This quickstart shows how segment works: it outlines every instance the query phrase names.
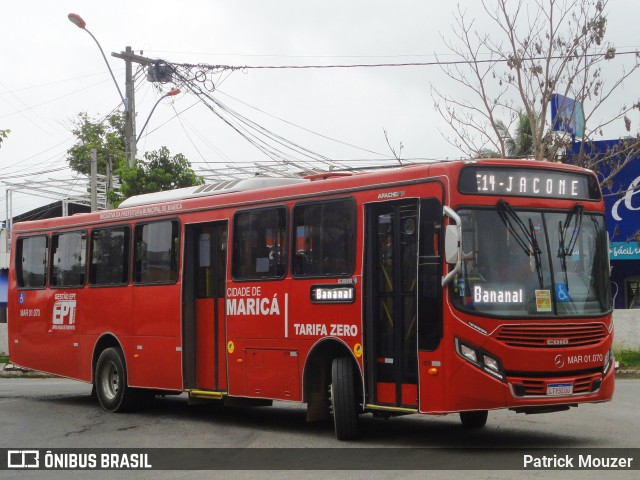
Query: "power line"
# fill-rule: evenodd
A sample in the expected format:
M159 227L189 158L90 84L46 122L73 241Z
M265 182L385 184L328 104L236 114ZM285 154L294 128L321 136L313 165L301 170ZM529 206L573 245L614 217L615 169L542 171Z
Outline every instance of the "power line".
M107 81L105 80L99 82L77 90L68 93L52 99L43 102L35 105L28 106L21 101L21 103L27 107L21 110L17 110L11 113L0 116L0 119L12 116L18 114L22 114L27 111L30 111L34 109L47 104L70 96L103 84Z
M42 175L47 173L51 173L69 169L71 168L67 166L62 167L30 173L26 173L11 175L2 175L2 181L9 179L21 178L33 176L38 175Z
M191 69L214 70L242 70L277 69L339 69L362 68L411 67L465 65L485 63L505 63L511 60L508 58L491 58L489 59L463 60L456 60L446 61L438 60L427 62L380 63L338 64L316 65L250 65L238 66L218 64L212 65L202 63L198 64L164 62L177 67L181 67ZM553 55L548 57L530 57L520 60L531 61L553 60L569 58L565 55ZM596 53L592 54L584 54L576 55L575 58L579 59L587 57L604 57L606 53ZM615 56L624 55L633 55L640 56L640 51L615 52Z
M231 109L205 91L193 81L187 78L179 72L175 74L183 81L185 86L193 93L216 115L262 153L275 160L281 160L285 162L300 162L299 158L292 157L289 153L269 144L266 140L274 142L291 151L309 158L317 162L331 164L330 159L298 145L270 131Z
M217 89L217 92L230 98L252 109L276 119L282 122L295 127L312 134L331 141L347 146L383 157L387 156L386 155L360 147L356 145L346 142L339 140L333 138L319 133L301 126L269 113L252 105L245 102Z
M68 138L59 143L48 148L40 152L30 156L10 165L5 166L0 168L0 170L3 170L15 167L19 165L23 168L23 164L27 161L39 156L64 144L74 139L72 137L68 137ZM42 162L37 165L41 166ZM54 157L50 157L49 160L52 158ZM28 165L31 166L33 165Z
M98 73L91 74L54 81L47 83L29 86L16 89L0 92L0 96L7 94L13 94L18 92L50 86L82 79L92 77L105 75L105 72Z
M409 58L434 57L457 56L458 54L449 52L445 53L427 53L405 54L375 55L357 54L359 55L338 55L334 54L314 55L284 54L262 54L240 53L221 53L199 52L181 51L159 50L144 50L149 53L191 55L223 57L237 57L260 58L297 58L301 59L310 58L376 58L380 59L385 58ZM638 49L640 47L632 45L625 45L618 48L631 49ZM491 55L491 52L486 52L479 55Z
M198 153L205 163L207 163L207 161L200 151L196 144L195 143L192 139L185 127L181 117L178 113L175 107L175 104L172 103L172 107L175 113L176 113L175 118L177 118L187 138L192 145Z

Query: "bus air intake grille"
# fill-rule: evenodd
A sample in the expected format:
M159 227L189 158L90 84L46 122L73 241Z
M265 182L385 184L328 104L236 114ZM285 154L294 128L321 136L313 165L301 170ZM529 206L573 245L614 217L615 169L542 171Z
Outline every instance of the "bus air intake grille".
M600 387L602 375L597 373L573 377L555 378L551 380L538 378L525 378L509 377L508 381L515 396L520 397L547 397L547 388L548 384L559 383L567 383L572 385L572 395L588 394L595 391Z
M594 345L599 343L605 339L607 335L607 331L603 324L593 324L589 325L557 325L535 326L523 326L505 325L500 328L496 336L497 340L509 346L516 347L543 348L565 348Z

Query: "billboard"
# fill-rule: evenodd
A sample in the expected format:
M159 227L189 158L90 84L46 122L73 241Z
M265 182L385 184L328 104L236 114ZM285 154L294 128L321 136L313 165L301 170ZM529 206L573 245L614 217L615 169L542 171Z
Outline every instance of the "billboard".
M629 161L613 178L610 185L603 185L602 189L605 201L607 216L607 228L611 244L611 260L640 260L640 248L634 238L636 234L640 229L640 156ZM606 140L592 142L584 147L587 152L605 152L614 149L619 140ZM579 152L581 144L574 141L573 148L574 153ZM602 175L608 175L607 167L602 165Z
M551 97L551 107L553 130L566 132L575 137L583 137L585 123L582 104L578 101L556 93Z

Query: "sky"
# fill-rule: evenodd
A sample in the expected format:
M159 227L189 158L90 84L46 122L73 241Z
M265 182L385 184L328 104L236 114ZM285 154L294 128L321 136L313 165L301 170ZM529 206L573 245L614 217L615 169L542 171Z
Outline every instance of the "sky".
M124 61L110 55L131 46L135 53L178 63L248 66L315 65L430 62L447 53L443 38L451 38L455 3L418 0L325 0L316 3L291 0L184 0L180 2L160 0L71 1L25 0L3 2L0 17L0 129L12 130L0 148L0 219L6 218L6 182L33 182L72 178L76 175L67 167L66 152L76 142L70 128L81 111L98 120L120 107L120 96L95 42L67 19L68 13L80 14L101 45L121 89L124 93ZM441 133L447 126L435 111L429 87L432 83L455 95L456 88L435 65L396 68L304 69L253 69L226 71L209 77L215 87L211 96L259 125L322 156L337 160L393 160L392 148L404 159L459 159L462 153L446 142ZM183 153L198 174L235 165L243 168L274 164L188 91L161 100L149 118L154 105L173 85L152 84L142 74L136 82L137 129L150 120L138 144L138 156L166 145L172 154ZM640 6L638 0L612 0L609 6L607 38L620 50L640 49L640 32L637 28ZM13 195L12 216L52 201L19 191ZM477 29L487 27L476 0L459 2L476 18ZM638 97L638 75L626 81L619 94ZM640 114L633 113L633 129L640 125ZM621 127L611 135L625 135Z

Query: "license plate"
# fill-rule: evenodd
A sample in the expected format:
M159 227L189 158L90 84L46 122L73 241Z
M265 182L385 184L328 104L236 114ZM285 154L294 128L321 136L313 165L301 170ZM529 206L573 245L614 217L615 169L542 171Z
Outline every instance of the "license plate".
M558 383L554 384L547 384L547 396L558 396L571 395L573 392L573 384L569 383Z

